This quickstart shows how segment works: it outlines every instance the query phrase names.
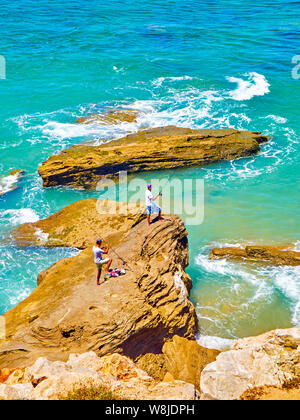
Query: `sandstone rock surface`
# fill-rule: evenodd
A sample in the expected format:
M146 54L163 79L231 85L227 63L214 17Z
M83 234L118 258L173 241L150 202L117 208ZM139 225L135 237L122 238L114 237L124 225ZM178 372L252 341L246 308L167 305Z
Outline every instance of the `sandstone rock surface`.
M233 129L205 130L195 130L193 129L168 127L145 130L99 146L81 145L70 148L57 155L51 157L39 167L39 173L43 180L43 186L50 187L59 185L85 189L91 189L96 187L98 181L104 178L116 178L120 171L126 171L130 174L138 172L194 166L202 166L217 161L230 160L256 154L260 151L260 143L266 142L268 138L259 132L245 131L240 131Z
M157 382L140 369L127 357L117 354L112 354L99 358L94 351L81 354L71 354L67 363L57 361L53 362L41 357L37 359L33 365L14 372L4 384L0 384L0 398L7 400L52 400L65 398L69 393L79 388L94 386L95 388L105 386L119 398L129 400L166 400L188 400L199 399L199 394L193 385L178 381L170 383Z
M239 399L245 392L258 387L270 386L283 387L286 382L299 379L300 375L300 328L293 328L284 330L275 330L256 337L252 337L236 340L233 344L231 350L223 352L217 357L216 361L206 366L202 372L200 381L201 399L207 399L226 400Z
M39 357L47 357L51 360L66 360L70 353L94 350L99 355L115 352L122 353L134 359L140 355L148 353L161 353L164 342L176 335L193 339L197 330L197 316L193 305L189 300L189 293L192 286L191 278L183 271L188 263L188 251L187 232L183 223L179 217L169 214L166 221L153 223L149 228L145 219L136 225L137 219L126 221L126 216L121 215L122 220L129 232L114 236L111 242L113 246L109 253L113 260L113 267L122 267L122 259L127 262L126 275L108 280L100 286L96 286L96 270L90 245L75 257L59 261L39 276L39 285L30 296L4 315L6 322L7 339L0 344L0 368L18 368L27 366ZM96 222L104 242L109 238L112 221L108 225L104 219ZM55 225L60 226L60 217L65 215L63 211L54 217ZM115 225L120 224L120 216L115 214ZM87 206L96 206L95 201L91 200ZM83 243L80 236L79 243Z
M84 249L94 244L97 238L105 237L105 240L112 244L121 242L127 232L134 226L146 217L142 207L138 207L133 203L122 203L105 200L85 199L74 203L45 219L32 223L26 223L17 228L12 234L18 246L28 246L33 245L37 246L56 247L62 246L73 247L80 249Z
M250 245L252 246L238 247L234 247L216 248L212 249L210 256L211 259L216 258L226 258L238 260L247 260L257 262L262 262L274 264L279 265L285 265L296 266L300 265L300 252L292 251L292 246L288 247L289 246L266 246L260 245L256 246Z

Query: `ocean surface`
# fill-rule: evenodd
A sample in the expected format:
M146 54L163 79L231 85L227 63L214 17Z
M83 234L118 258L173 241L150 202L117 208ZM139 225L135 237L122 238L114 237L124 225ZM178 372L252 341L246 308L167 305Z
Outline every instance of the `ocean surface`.
M194 128L233 128L259 131L272 136L259 155L250 158L159 174L174 179L203 179L205 188L204 223L187 226L189 234L190 260L188 271L193 280L192 299L196 307L202 335L229 339L257 334L275 328L284 328L300 324L300 267L278 267L255 264L208 260L211 247L246 243L286 244L300 250L299 220L299 134L299 95L300 79L292 78L292 58L299 53L300 2L284 0L263 0L258 3L239 0L146 0L140 2L109 0L41 0L1 1L0 14L0 54L6 61L6 78L0 80L0 189L9 189L16 179L6 177L12 169L24 169L25 175L19 183L19 188L0 197L0 315L30 294L35 287L37 274L59 259L76 254L74 249L17 248L7 237L13 228L22 223L41 219L80 199L98 197L97 193L60 189L43 189L37 170L40 164L50 156L71 145L91 140L97 144L144 128L171 125ZM130 108L139 112L137 122L107 126L76 124L76 118L114 108ZM147 180L158 174L141 175Z

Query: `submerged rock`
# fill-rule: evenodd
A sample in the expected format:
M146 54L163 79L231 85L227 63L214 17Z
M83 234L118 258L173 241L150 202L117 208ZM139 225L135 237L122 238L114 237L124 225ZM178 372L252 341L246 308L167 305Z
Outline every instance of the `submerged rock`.
M184 271L188 263L188 251L187 232L183 223L179 217L170 214L165 221L154 223L149 227L146 220L139 222L139 216L109 215L111 220L95 216L94 222L97 232L86 224L88 239L84 246L88 246L77 256L59 261L39 275L39 285L29 297L5 314L7 338L0 346L0 367L18 368L26 366L40 356L47 357L51 360L66 360L70 353L92 350L99 355L115 352L122 353L134 359L140 355L148 353L161 353L164 342L176 335L194 339L197 328L197 318L194 306L188 299L192 283L190 278ZM100 286L96 286L96 270L90 245L99 235L105 241L109 240L113 246L109 253L113 260L112 267L122 267L122 261L126 261L126 275L109 279ZM95 212L96 200L87 200L87 203L74 204L74 210L83 211L82 216L66 217L71 214L69 209L58 213L45 221L44 229L49 226L49 238L52 239L51 223L66 228L77 220L84 233L86 215ZM60 237L69 245L83 244L83 237L74 235L74 243L71 234ZM114 232L120 230L119 236Z
M300 265L300 252L292 250L292 245L290 248L287 246L266 246L261 245L257 246L235 247L213 248L210 254L210 259L226 258L238 260L244 260L256 262L261 262L274 264L279 265L283 265L296 266Z
M229 351L222 352L217 358L216 361L206 366L202 372L200 382L200 388L202 395L201 399L207 399L230 400L240 398L246 391L248 392L255 388L265 386L271 386L284 387L287 382L299 379L300 371L300 328L293 328L284 330L275 330L256 337L252 337L236 340Z
M259 132L245 131L240 131L233 129L205 130L195 130L184 128L168 127L145 130L99 146L81 145L69 148L57 155L51 157L39 167L39 173L43 180L44 187L50 187L59 185L85 189L95 188L99 180L106 178L117 178L119 171L126 171L130 174L143 171L148 171L195 166L202 166L214 162L234 159L257 154L260 150L260 143L266 142L268 138Z

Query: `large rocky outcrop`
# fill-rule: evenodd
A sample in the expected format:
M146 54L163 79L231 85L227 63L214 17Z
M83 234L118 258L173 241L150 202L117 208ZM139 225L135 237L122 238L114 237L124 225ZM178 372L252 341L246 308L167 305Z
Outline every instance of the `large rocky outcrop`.
M161 353L164 342L176 334L193 340L197 327L197 318L195 310L189 299L189 294L192 284L190 277L183 271L188 263L187 230L179 217L170 214L165 221L154 223L149 227L146 220L136 224L137 218L126 222L126 215L111 215L112 221L107 224L104 219L94 220L104 241L110 236L110 226L128 225L128 232L113 236L112 248L109 254L113 259L113 267L122 267L122 259L127 262L127 271L126 275L108 280L100 286L96 286L96 271L90 246L74 257L59 261L39 276L39 285L29 297L5 314L7 338L0 346L0 367L18 367L27 366L40 356L47 357L51 360L66 360L71 352L95 351L99 355L115 352L120 352L134 359L139 355L149 353ZM60 216L64 217L64 213L59 213L48 220L51 226L53 221L60 227ZM81 229L85 228L86 210L82 214ZM73 224L73 218L66 218L66 223ZM100 235L93 232L93 241ZM77 243L83 243L81 235ZM88 205L95 206L93 199Z
M101 390L103 386L111 392L116 399L137 400L188 400L199 399L199 394L193 385L178 381L170 383L162 382L158 383L135 365L131 360L118 354L107 355L100 358L93 351L81 354L71 354L67 363L59 362L52 362L44 358L38 358L33 365L23 369L18 369L11 373L5 383L0 384L0 399L11 400L50 400L70 398L70 394L76 396L76 390L93 388L94 395L97 396L97 389Z
M212 249L210 256L211 259L216 258L226 258L238 260L249 260L249 261L269 263L279 265L285 265L296 266L300 265L300 252L293 251L293 246L266 246L260 245L256 246L252 245L251 246L239 247L232 247L216 248Z
M85 189L95 188L98 181L106 177L115 178L120 171L126 171L130 174L142 171L148 171L166 169L171 169L190 166L200 166L217 161L230 160L255 154L260 151L260 143L267 141L267 137L258 132L246 131L240 131L233 129L205 130L195 130L184 128L167 127L146 130L99 146L81 145L70 148L57 155L51 157L39 167L39 173L43 180L43 186L50 187L59 185Z
M225 400L238 399L250 391L259 387L271 386L275 387L284 388L286 384L299 381L300 373L300 328L293 328L284 330L275 330L256 337L252 337L236 340L233 344L231 350L222 353L217 357L216 361L206 366L201 374L200 387L202 395L201 399L214 399Z

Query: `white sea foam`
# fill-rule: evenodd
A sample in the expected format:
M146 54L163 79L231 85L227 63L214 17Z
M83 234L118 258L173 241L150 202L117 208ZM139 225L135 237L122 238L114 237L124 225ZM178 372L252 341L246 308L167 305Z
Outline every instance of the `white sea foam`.
M295 252L299 251L300 253L300 240L299 240L295 242L293 248L292 246L292 250L297 251Z
M265 117L261 117L265 119L270 119L274 121L279 124L283 124L287 122L287 119L283 117L274 115L268 115Z
M221 351L228 350L234 341L233 339L228 339L215 336L201 335L199 335L196 339L199 345L206 348L219 350Z
M281 292L290 301L290 305L292 312L292 317L291 322L296 326L300 326L300 284L299 280L300 276L300 266L292 267L284 266L286 267L274 267L270 268L270 275L274 282L274 284Z
M17 173L13 175L10 175L0 178L0 196L1 196L11 191L15 188L20 177L20 175L21 174Z
M16 295L10 296L9 299L10 305L14 306L28 297L32 291L28 288L25 288Z
M148 82L137 81L134 85L125 88L137 89L140 93L144 91L149 99L126 101L117 104L117 109L128 108L138 111L137 121L132 123L121 122L117 124L107 125L97 123L87 124L79 124L75 123L77 117L101 112L105 109L116 109L112 105L98 104L83 104L72 110L59 110L55 113L25 115L14 119L21 131L25 130L28 142L35 143L48 141L52 148L57 145L57 152L81 140L93 141L96 146L110 139L116 139L145 128L163 127L169 125L199 129L216 128L226 128L230 127L241 130L253 129L252 115L246 103L238 104L231 100L235 98L240 102L243 98L248 99L257 95L262 95L269 91L269 84L262 74L253 72L246 74L243 78L229 77L229 81L239 83L236 90L223 89L206 89L199 83L201 79L187 75L170 77L160 77ZM269 120L268 127L264 129L264 133L271 136L269 142L261 146L261 153L253 158L240 159L218 165L208 166L201 169L204 178L215 182L226 183L238 178L246 179L255 177L274 171L278 165L285 164L295 150L297 137L291 128L286 126L286 119L278 115L267 114L257 118L258 126L267 124L261 120ZM271 138L274 134L280 138L280 142Z
M262 96L269 92L269 87L270 85L266 79L265 76L255 72L243 74L248 79L244 79L235 77L231 77L227 76L226 78L229 82L233 83L237 83L238 87L234 90L229 92L230 97L235 100L240 101L248 100L256 96Z
M9 223L13 225L13 226L25 223L33 223L39 220L39 216L35 213L35 211L30 208L23 208L21 209L14 209L0 210L0 219L4 219L2 220L8 219Z
M156 87L160 87L165 82L175 82L180 81L193 80L193 77L185 75L186 76L172 77L160 77L152 81L152 85Z

